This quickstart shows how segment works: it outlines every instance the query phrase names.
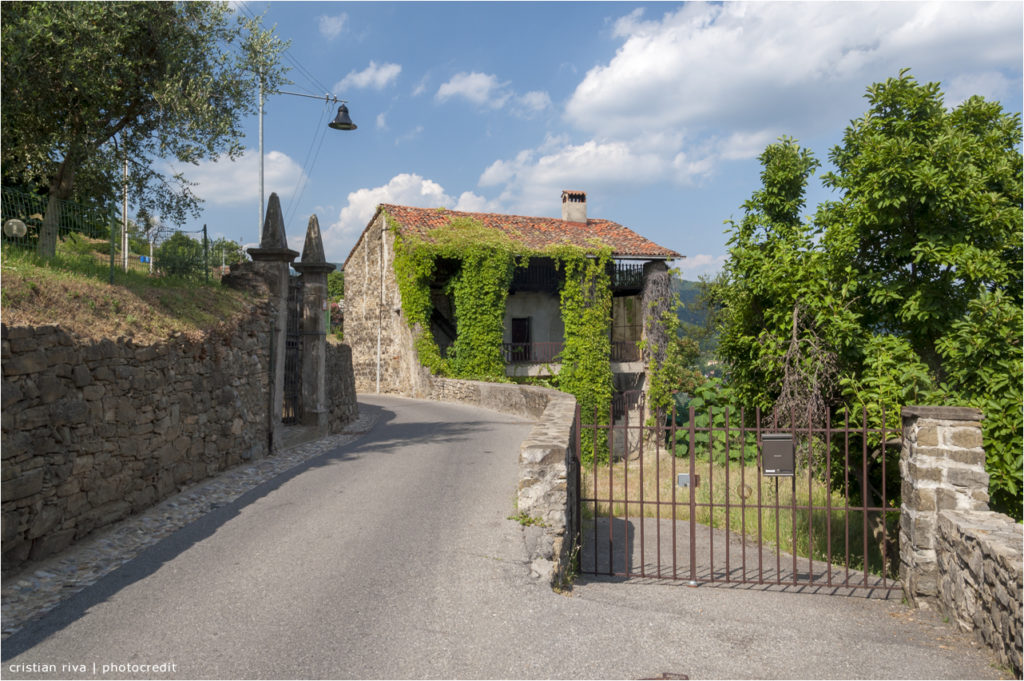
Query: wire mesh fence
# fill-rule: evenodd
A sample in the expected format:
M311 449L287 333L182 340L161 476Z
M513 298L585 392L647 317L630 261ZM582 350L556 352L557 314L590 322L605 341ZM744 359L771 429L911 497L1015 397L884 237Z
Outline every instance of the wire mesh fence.
M140 225L130 221L126 231L121 217L115 208L84 206L71 201L55 200L52 207L47 196L29 193L9 187L3 187L0 244L5 258L14 251L32 253L36 251L47 210L57 209L58 214L56 254L64 259L91 261L115 271L131 271L157 277L170 276L201 280L219 279L227 270L229 265L246 259L243 248L235 242L225 239L209 240L206 228L192 231L170 230L156 224Z

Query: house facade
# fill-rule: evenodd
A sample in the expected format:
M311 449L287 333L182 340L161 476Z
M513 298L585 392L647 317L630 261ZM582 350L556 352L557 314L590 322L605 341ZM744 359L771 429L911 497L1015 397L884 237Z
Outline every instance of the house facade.
M617 392L642 390L646 366L639 347L646 325L644 297L652 295L651 283L658 277L667 277L668 263L682 255L656 244L615 222L587 217L585 192L567 191L562 192L562 218L531 217L422 208L381 204L344 264L346 288L345 338L352 350L357 391L364 392L396 393L414 396L426 394L428 384L414 348L414 334L403 312L395 271L396 238L424 238L462 217L507 237L531 256L515 269L505 303L502 349L506 375L544 377L557 374L565 333L559 294L565 274L553 258L535 255L558 245L591 248L596 244L611 250L608 277L612 291L610 362ZM432 309L429 331L444 357L458 336L458 321L442 275L430 287Z

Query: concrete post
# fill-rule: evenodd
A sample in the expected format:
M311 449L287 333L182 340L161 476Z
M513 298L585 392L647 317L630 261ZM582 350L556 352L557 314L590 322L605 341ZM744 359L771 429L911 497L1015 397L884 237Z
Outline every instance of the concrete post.
M259 248L246 249L253 261L256 271L267 283L275 311L269 351L270 363L269 408L267 429L268 433L268 452L273 454L280 442L281 418L283 403L285 354L287 325L287 301L290 263L300 254L288 248L280 202L276 193L272 193L269 200Z
M926 605L938 596L938 563L935 551L939 512L947 510L987 511L989 477L985 470L985 454L982 446L981 411L973 408L906 406L902 410L903 444L900 461L902 481L902 501L900 525L900 576L907 600L917 606Z
M301 424L308 426L314 426L326 436L329 412L327 403L326 378L326 317L329 313L327 302L327 275L336 268L333 264L326 263L317 216L313 214L309 221L301 261L293 266L302 275L303 281L302 325L303 333L302 362L302 405Z

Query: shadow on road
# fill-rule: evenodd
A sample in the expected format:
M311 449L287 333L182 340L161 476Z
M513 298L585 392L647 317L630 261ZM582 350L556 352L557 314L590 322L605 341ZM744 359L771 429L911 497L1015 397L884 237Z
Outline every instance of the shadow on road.
M7 661L32 648L81 618L94 606L107 601L123 589L157 572L161 567L200 542L213 535L221 527L239 515L248 506L261 499L303 473L324 466L343 465L367 455L387 455L398 448L421 441L435 444L469 439L471 432L487 422L483 421L459 422L419 422L395 424L395 412L385 407L359 402L359 410L374 424L365 436L354 442L337 447L291 468L244 493L233 501L211 511L141 552L122 566L58 605L4 640L0 660Z

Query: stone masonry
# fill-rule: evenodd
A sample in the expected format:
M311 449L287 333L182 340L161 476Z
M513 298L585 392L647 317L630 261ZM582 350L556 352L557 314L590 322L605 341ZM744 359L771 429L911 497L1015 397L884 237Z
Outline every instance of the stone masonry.
M902 498L900 533L900 575L907 600L918 607L935 607L946 613L962 630L975 632L1019 676L1021 672L1021 604L1024 599L1022 571L1024 544L1020 526L1008 517L988 510L988 486L979 410L970 408L909 406L903 408L903 448L901 456Z
M2 328L3 386L2 498L4 571L54 553L93 531L147 507L179 490L182 486L267 453L267 439L260 425L266 421L267 348L270 309L264 304L253 305L241 326L228 335L211 334L199 342L180 337L151 345L137 345L128 339L85 341L56 326Z
M277 453L286 437L282 421L286 303L290 263L298 253L288 249L278 198L272 194L260 249L250 249L254 262L233 266L224 284L249 291L255 300L236 327L213 330L199 340L177 337L142 347L129 339L84 341L55 326L2 328L2 543L4 573L55 553L100 528L137 513L189 485L245 461ZM311 279L303 370L306 374L302 437L318 437L337 432L358 416L350 348L340 344L327 346L323 330L327 270L315 215L308 231L303 276Z

